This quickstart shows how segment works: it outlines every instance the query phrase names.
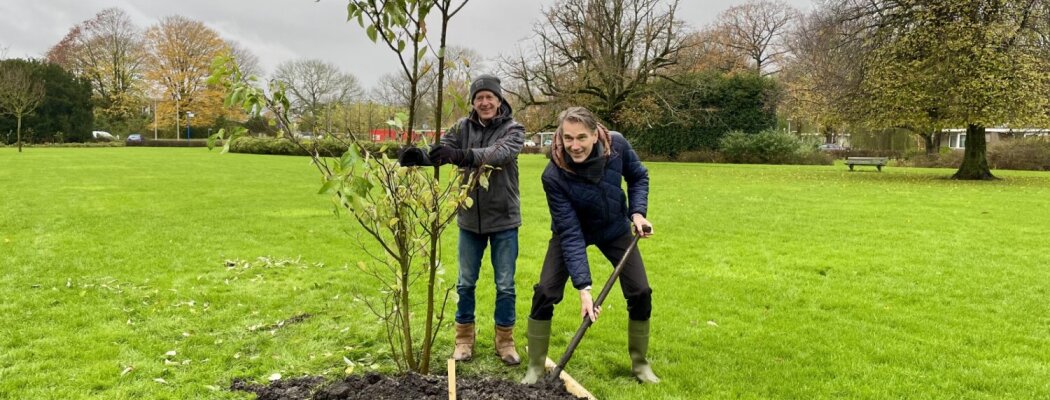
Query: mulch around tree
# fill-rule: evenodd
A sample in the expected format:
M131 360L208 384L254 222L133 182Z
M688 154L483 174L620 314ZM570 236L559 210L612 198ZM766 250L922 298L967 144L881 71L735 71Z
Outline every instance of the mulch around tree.
M306 377L276 380L268 385L261 385L238 379L232 382L230 390L251 392L256 394L259 400L350 400L359 399L382 400L419 399L448 399L448 383L445 376L410 374L392 376L369 373L364 375L353 375L339 381L327 383L323 377ZM457 378L457 399L528 400L554 399L577 400L577 398L569 393L561 382L551 383L544 382L533 385L523 385L515 382L486 378Z

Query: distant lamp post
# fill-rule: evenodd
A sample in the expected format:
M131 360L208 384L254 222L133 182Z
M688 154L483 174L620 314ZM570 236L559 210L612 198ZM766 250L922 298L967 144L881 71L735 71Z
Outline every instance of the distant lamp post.
M154 140L158 140L158 125L157 104L157 100L153 99L153 104L152 111L154 119Z
M191 118L195 117L194 113L187 111L186 114L187 123L186 130L186 137L188 141L191 137L191 130L190 132L191 126Z

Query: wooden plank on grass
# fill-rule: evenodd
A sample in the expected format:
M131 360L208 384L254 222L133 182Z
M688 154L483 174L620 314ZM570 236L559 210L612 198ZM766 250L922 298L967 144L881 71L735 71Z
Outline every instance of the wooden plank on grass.
M563 370L560 374L559 377L565 384L567 391L568 391L575 396L585 398L589 400L596 400L595 396L587 390L578 382ZM545 365L548 371L550 371L557 367L554 361L547 357Z

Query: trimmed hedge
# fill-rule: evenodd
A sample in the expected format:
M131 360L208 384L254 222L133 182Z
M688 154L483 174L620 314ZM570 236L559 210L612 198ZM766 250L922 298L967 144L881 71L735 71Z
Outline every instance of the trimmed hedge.
M1037 139L1013 139L989 145L987 156L990 169L1045 171L1050 171L1050 141ZM964 157L964 150L952 150L947 152L931 156L923 155L918 155L901 162L901 166L933 168L958 168L961 164Z
M549 146L532 146L530 147L526 146L522 147L521 154L549 154Z
M36 143L32 144L23 142L22 148L100 148L125 147L124 143L120 141L113 141L111 142L92 142L80 143L76 142L64 143ZM7 147L17 147L17 143L5 145ZM5 147L4 143L0 143L0 147Z
M792 134L767 130L756 134L747 134L739 131L729 133L720 141L722 154L728 163L758 164L832 165L834 159L831 155L823 153L807 144Z
M895 150L881 150L859 149L850 149L848 150L839 150L821 151L824 153L835 159L844 159L847 157L886 157L892 159L899 160L906 158L903 151Z
M280 155L307 156L308 152L288 139L284 138L277 139L273 138L239 137L230 144L230 152L236 153L255 154ZM321 139L319 140L304 140L300 142L308 149L314 149L324 157L341 157L348 147L350 142L332 139ZM361 146L373 153L379 153L385 145L385 154L391 158L396 158L401 144L393 142L358 142Z
M714 150L698 150L694 151L686 151L677 153L673 156L661 154L654 154L641 151L636 151L642 160L648 162L680 162L703 163L726 163L725 157L720 151Z
M958 168L961 164L963 157L963 151L952 151L944 154L925 155L925 154L915 156L908 159L899 161L898 165L907 167L930 168Z
M989 146L988 153L989 166L994 169L1028 170L1039 171L1050 171L1050 140L1040 139L1015 139L1002 142Z
M127 142L127 146L132 147L138 146L145 147L208 147L208 139L145 139L139 142ZM219 145L223 145L220 140Z

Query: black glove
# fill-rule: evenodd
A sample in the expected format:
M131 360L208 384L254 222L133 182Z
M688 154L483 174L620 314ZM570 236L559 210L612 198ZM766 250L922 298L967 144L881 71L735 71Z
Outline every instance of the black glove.
M431 166L433 165L428 154L418 147L410 147L402 149L399 153L398 160L401 166L409 167L416 166Z
M431 150L429 154L430 159L437 165L448 164L450 163L459 166L469 166L473 162L472 152L459 149L452 148L448 146L440 145L436 145Z

